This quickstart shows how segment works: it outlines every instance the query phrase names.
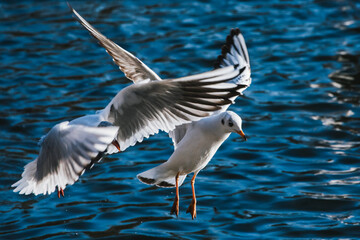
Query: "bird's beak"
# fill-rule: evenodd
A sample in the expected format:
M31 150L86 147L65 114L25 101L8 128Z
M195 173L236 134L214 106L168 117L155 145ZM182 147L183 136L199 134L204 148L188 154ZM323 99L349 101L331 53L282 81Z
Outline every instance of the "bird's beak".
M237 133L245 140L243 141L247 141L247 137L246 136L242 130L237 131L235 132Z

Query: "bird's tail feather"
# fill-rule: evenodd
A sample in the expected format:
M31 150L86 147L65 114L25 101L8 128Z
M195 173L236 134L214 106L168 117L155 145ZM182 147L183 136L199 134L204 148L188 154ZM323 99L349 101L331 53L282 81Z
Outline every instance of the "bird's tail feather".
M161 165L141 173L137 175L137 178L142 182L149 185L155 185L159 187L166 188L171 188L176 186L175 183L175 178L176 172L168 171L167 172L164 168L164 164L161 164ZM180 175L179 178L179 185L180 187L183 183L187 175Z

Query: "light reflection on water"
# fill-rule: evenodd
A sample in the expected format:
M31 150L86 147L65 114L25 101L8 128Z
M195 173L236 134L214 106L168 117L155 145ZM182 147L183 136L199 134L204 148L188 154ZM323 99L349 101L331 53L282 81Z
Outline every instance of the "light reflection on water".
M178 77L211 69L229 30L234 27L241 27L248 45L253 73L253 83L230 109L239 113L244 120L243 127L250 139L245 143L232 134L206 168L197 176L198 217L194 222L185 211L191 200L191 188L188 178L180 189L180 217L176 218L169 214L175 190L150 187L139 182L136 178L137 174L166 160L172 154L172 143L166 134L162 133L117 155L110 156L83 175L76 184L66 189L64 198L59 200L55 194L48 196L21 196L12 192L10 185L20 177L24 165L35 158L38 153L37 141L56 123L91 113L104 107L117 92L129 83L104 51L72 17L65 2L42 1L36 2L0 2L0 49L3 54L0 63L0 102L1 106L0 123L0 176L1 180L0 239L75 239L90 238L158 239L180 238L185 239L282 238L360 238L359 223L359 145L360 123L359 4L354 1L258 1L240 2L239 1L213 2L173 1L71 2L74 7L99 30L128 50L134 53L163 78Z

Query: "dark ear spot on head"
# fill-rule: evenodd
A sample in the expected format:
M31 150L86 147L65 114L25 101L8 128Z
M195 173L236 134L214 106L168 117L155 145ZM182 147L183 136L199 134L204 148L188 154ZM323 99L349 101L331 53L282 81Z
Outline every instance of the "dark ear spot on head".
M221 120L222 125L224 125L224 119Z

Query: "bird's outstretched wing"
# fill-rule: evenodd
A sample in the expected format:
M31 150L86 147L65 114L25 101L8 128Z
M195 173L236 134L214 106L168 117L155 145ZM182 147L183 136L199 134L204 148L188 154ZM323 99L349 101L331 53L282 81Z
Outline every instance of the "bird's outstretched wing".
M250 86L251 82L251 74L250 61L246 44L243 36L239 28L235 28L237 29L232 29L226 39L226 43L222 46L222 50L221 55L219 55L217 60L215 64L215 68L221 68L226 67L232 65L238 65L242 68L245 68L242 74L237 78L231 80L232 83ZM243 91L246 89L244 87Z
M100 45L104 47L109 55L112 57L114 62L119 66L120 70L124 73L127 78L136 83L146 80L160 80L160 77L141 61L131 53L122 48L102 34L97 30L82 17L76 10L72 8L70 4L68 4L72 12L73 12L80 24L86 28L92 36L98 40Z
M14 192L27 195L33 193L36 195L41 194L49 194L55 191L56 187L60 189L65 189L66 185L72 185L84 171L88 167L97 159L98 154L104 152L108 146L114 139L118 131L118 127L90 127L79 125L72 125L67 122L63 122L54 126L49 132L41 141L41 147L39 155L35 160L27 164L20 180L11 186L15 187Z
M240 30L237 28L231 30L229 35L227 36L225 45L223 45L222 50L222 54L218 56L218 58L215 64L215 68L218 69L225 68L229 66L238 66L239 69L241 69L241 73L235 77L228 80L227 82L236 84L243 87L239 88L239 92L242 93L246 88L250 86L251 82L251 75L250 62L247 47L243 36ZM173 139L174 148L176 148L177 144L182 140L186 133L189 128L190 124L184 124L184 125L176 127L175 130L169 132L169 136ZM213 114L224 111L231 105L229 104L222 107L219 111ZM236 96L235 97L230 100L235 100Z
M120 127L118 132L117 141L119 142L121 150L125 150L129 146L131 146L156 133L160 130L168 132L172 130L177 126L201 119L220 109L224 105L228 105L232 103L231 99L239 95L239 90L245 86L228 83L229 80L235 78L241 74L243 70L236 66L229 66L229 67L218 69L201 74L182 78L159 81L152 81L145 83L131 85L120 91L103 111L103 117L114 125Z

